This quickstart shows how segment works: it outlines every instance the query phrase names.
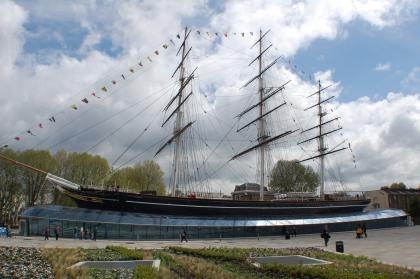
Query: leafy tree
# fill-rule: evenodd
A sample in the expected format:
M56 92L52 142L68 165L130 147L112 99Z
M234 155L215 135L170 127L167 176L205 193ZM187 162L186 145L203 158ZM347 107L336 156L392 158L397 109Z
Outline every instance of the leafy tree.
M275 192L283 193L288 192L311 192L315 190L318 185L318 177L311 167L307 166L304 166L296 160L289 161L285 160L279 160L275 165L271 173L270 189Z
M156 191L159 196L165 193L165 185L163 179L163 173L160 167L156 162L148 160L142 163L144 164L139 163L132 167L127 167L117 171L108 179L107 184L110 185L117 185L124 188L128 188L129 190L134 192L149 191Z
M0 223L13 224L17 223L17 216L24 204L24 195L23 191L22 186L18 180L18 170L14 164L4 161L0 161ZM10 149L8 149L1 153L9 158L16 159L17 153Z
M420 217L420 197L418 196L411 198L409 205L409 211L410 215L417 217Z
M106 159L98 155L93 155L86 153L67 153L61 150L55 154L55 159L57 163L56 174L70 181L83 185L98 185L102 183L104 177L106 176L110 169L108 163Z
M39 202L44 202L48 191L47 186L45 182L45 175L40 173L35 172L30 170L24 169L22 172L22 178L21 178L26 198L26 206L32 206ZM28 150L21 152L18 156L18 160L34 167L48 172L52 172L55 168L55 162L49 151L39 150Z
M407 186L402 182L396 183L398 182L395 182L388 186L384 186L380 188L383 190L384 189L398 189L402 190L407 189Z
M396 183L397 182L393 183L389 186L391 190L392 189L407 189L407 186L403 183L402 182Z

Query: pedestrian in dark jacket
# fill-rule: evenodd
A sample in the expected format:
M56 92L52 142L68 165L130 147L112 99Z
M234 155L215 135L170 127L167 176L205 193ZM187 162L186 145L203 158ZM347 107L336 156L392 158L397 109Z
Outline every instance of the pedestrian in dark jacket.
M188 242L187 238L187 234L185 230L183 230L183 232L181 234L181 243L185 240L187 242Z
M328 242L331 236L330 235L329 233L325 228L321 234L321 238L325 239L324 240L324 243L326 247L328 244Z
M44 240L49 240L49 227L47 226L44 231Z
M59 229L60 229L58 225L57 225L54 230L54 232L56 240L58 240L59 234Z

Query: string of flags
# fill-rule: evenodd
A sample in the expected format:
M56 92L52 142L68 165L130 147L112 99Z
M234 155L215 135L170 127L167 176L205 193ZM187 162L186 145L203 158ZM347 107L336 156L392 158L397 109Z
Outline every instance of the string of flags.
M134 74L146 65L141 60L134 65L128 68L127 72L119 74L118 79L114 78L108 83L102 85L98 91L94 91L89 94L96 99L101 99L99 92L105 93L109 93L113 86L115 86L121 82L126 81L129 76ZM256 35L253 31L245 32L214 32L198 30L190 30L200 36L205 36L208 38L222 38L235 37L243 38ZM162 54L162 51L168 50L172 45L172 47L176 46L175 40L180 41L182 38L180 34L176 34L176 39L170 39L166 42L159 45L159 48L154 50L151 55L147 55L144 59L150 63L154 63L154 56L156 57ZM15 141L20 141L23 139L24 135L35 136L34 129L42 129L45 127L44 122L41 122L11 139ZM49 117L47 122L52 125L57 122L58 113ZM282 57L281 58L284 62L292 66L296 70L299 68L290 61ZM69 105L69 108L74 111L78 111L79 107L77 103ZM86 104L90 103L89 97L83 97L79 102ZM8 148L9 144L3 144L0 148ZM303 70L300 73L305 74ZM313 80L312 76L311 80Z

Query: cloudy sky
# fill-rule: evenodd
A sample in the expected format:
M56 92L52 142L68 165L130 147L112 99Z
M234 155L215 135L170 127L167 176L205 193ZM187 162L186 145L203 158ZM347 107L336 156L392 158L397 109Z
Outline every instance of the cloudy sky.
M331 156L328 172L354 190L369 190L400 180L413 188L420 184L420 61L420 4L417 0L397 1L148 1L18 1L0 0L0 143L19 150L31 148L88 152L105 156L114 167L131 164L152 158L161 144L168 140L173 127L171 123L161 128L162 121L171 113L161 110L177 91L177 76L170 78L180 60L176 53L181 41L177 36L187 26L192 29L189 44L192 48L188 62L188 71L198 67L192 84L193 96L188 102L192 109L186 117L197 121L188 135L202 143L188 143L190 149L196 149L194 173L206 176L213 189L230 192L235 184L255 180L255 155L227 163L234 154L255 144L255 126L239 134L234 131L248 120L233 118L246 107L256 102L256 84L243 88L244 83L256 74L256 65L247 66L256 54L256 48L250 49L259 30L270 31L265 45L273 44L263 62L267 64L281 57L266 76L265 87L278 86L290 80L283 93L275 97L275 102L287 102L286 108L270 120L272 135L296 128L304 129L313 123L315 112L304 113L303 109L314 101L305 97L316 90L316 80L320 79L323 85L333 84L323 97L336 96L326 107L330 118L340 117L338 125L344 128L335 136L328 137L330 150L341 143L352 148ZM314 154L315 146L296 147L296 141L303 139L298 134L273 146L273 159L303 159ZM165 171L165 177L168 182L171 152L169 148L155 158ZM317 162L308 162L316 169ZM47 120L54 115L55 122ZM256 117L250 114L248 121Z

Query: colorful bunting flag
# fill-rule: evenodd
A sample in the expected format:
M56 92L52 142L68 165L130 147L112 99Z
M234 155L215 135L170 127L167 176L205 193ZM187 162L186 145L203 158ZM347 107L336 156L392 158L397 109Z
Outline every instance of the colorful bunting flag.
M142 62L139 62L138 65L142 67L143 67L143 66Z
M56 121L54 116L53 116L49 118L49 122L50 121L55 123Z
M151 62L152 62L152 58L151 60L150 56L147 56L147 59Z
M242 31L241 36L244 37L245 33L243 32Z
M157 49L154 53L157 55L159 55L159 51Z
M253 36L253 32L250 32L250 35Z
M34 134L29 130L26 131L26 132L31 135L34 136L36 135Z
M200 35L201 34L199 30L197 30L197 34Z
M211 37L210 36L210 33L208 32L206 32L207 36Z
M39 123L38 126L39 128L43 128L43 127L42 123Z
M8 148L8 145L5 145L1 148Z
M105 86L101 88L104 92L107 92L107 88Z
M113 79L112 84L114 84L115 86L116 82L115 79L114 81Z
M81 101L87 104L88 103L88 99L86 98L82 99Z
M134 73L134 69L130 69L130 72L133 73Z
M227 32L224 32L224 35L227 39L227 34L228 36Z
M18 137L13 138L17 141L20 141L21 138L17 136Z
M125 77L124 74L121 74L121 76L125 81Z
M165 44L161 46L165 49L169 48L168 47L168 46L169 45Z
M218 33L216 31L215 35L218 36Z
M174 41L171 39L170 38L170 43L173 45L175 45Z
M176 35L178 39L180 39L180 35L178 34Z
M91 92L91 95L97 98L101 98L99 96L98 97L94 91L92 94Z
M74 104L70 106L72 107L70 108L74 108L72 109L77 110L78 109L76 105Z

